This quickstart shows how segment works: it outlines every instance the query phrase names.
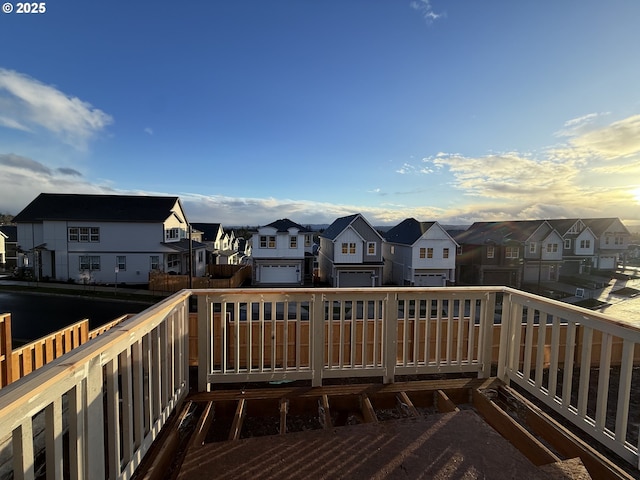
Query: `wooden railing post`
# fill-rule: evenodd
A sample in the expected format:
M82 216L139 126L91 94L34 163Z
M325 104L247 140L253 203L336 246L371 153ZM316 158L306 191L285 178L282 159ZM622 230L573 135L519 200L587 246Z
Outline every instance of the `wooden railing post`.
M197 295L197 319L198 363L197 367L198 377L198 392L208 391L208 374L212 369L211 361L213 354L210 350L210 345L213 345L213 342L209 342L210 335L213 335L213 330L210 326L214 319L212 308L208 295Z
M324 308L325 298L324 294L313 294L311 297L310 320L310 327L312 332L311 341L311 358L312 386L322 386L322 377L324 365L325 338L325 329ZM331 321L331 315L327 321Z
M513 326L512 311L512 303L511 294L507 292L503 292L500 338L497 373L497 377L508 384L507 372L510 355L509 355L512 345Z
M398 295L397 294L387 294L384 301L385 303L384 309L383 328L384 333L383 342L383 358L385 374L383 380L385 384L394 382L398 351L397 345L398 329Z
M493 339L494 319L496 304L496 292L494 291L487 294L486 298L482 302L480 319L479 352L480 357L479 360L482 364L482 368L478 373L478 378L487 378L491 376L492 363L493 357Z

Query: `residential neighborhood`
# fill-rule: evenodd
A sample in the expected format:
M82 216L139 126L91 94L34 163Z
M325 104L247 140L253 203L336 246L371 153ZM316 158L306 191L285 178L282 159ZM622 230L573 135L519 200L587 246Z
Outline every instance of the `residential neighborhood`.
M375 227L360 213L337 218L328 226L314 229L284 217L260 226L239 228L212 222L189 222L179 197L116 195L90 195L41 193L13 218L12 225L0 225L0 270L36 280L100 285L148 285L151 275L187 276L193 278L211 278L216 265L251 269L250 274L242 277L247 286L330 286L335 287L505 285L549 296L561 297L586 288L602 288L621 265L636 261L637 251L630 232L619 218L585 218L476 222L469 226L445 226L434 219L423 221L408 217L392 227Z

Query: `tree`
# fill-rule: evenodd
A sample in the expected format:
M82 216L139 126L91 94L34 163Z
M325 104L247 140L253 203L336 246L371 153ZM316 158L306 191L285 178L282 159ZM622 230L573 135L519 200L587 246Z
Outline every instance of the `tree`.
M8 224L12 224L14 216L10 214L6 213L1 213L0 216L0 225Z

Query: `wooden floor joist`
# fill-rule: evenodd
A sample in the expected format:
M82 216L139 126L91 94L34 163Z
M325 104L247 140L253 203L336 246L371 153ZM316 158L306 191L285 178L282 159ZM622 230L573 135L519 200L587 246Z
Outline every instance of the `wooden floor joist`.
M287 415L289 407L289 403L288 399L282 399L280 403L280 427L279 431L280 435L284 435L287 430Z
M478 412L486 421L490 425L520 451L535 465L539 466L561 461L561 459L552 452L522 426L516 422L504 411L488 398L480 391L476 389L473 392L473 405Z
M397 393L396 397L400 410L413 417L419 417L420 415L409 397L406 392L402 391Z
M238 401L237 408L234 417L232 425L230 430L228 439L231 441L239 439L242 428L243 421L246 414L246 399L242 398Z
M555 420L545 413L538 407L510 387L504 386L500 388L517 401L525 410L525 423L538 435L544 439L560 453L568 458L579 457L593 478L607 480L617 480L632 477L619 467Z
M366 394L360 395L360 404L363 417L366 423L377 423L378 421L375 411L369 398Z
M460 409L451 401L445 392L441 390L437 390L434 394L434 404L439 412L442 413L456 412Z
M190 445L195 447L196 446L202 446L204 443L210 426L213 420L214 414L214 403L210 401L211 402L207 402L206 406L203 412L200 417L191 441Z
M328 397L327 395L322 395L321 400L319 400L319 415L320 423L322 424L323 428L328 429L332 428L332 421L330 411L330 407Z

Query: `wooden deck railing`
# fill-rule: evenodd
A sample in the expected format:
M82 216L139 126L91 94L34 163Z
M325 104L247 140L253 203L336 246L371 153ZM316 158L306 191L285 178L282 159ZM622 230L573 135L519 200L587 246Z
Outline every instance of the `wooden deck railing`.
M4 455L12 460L3 466L0 476L11 475L18 479L33 479L36 471L44 471L49 479L63 479L63 472L69 472L69 478L95 478L127 479L131 477L172 412L176 409L188 393L188 292L180 292L46 365L0 390L0 439ZM36 423L41 434L35 437Z
M107 331L133 315L125 314L93 330L89 331L89 320L85 319L17 348L13 349L11 335L11 314L0 314L0 388L13 382L87 342L89 340Z
M629 402L640 378L634 374L640 340L640 330L600 314L508 288L481 287L437 288L185 290L171 297L0 391L0 438L13 446L13 478L31 478L41 456L49 478L62 478L62 470L72 472L71 478L130 478L170 413L180 404L188 390L189 345L198 342L198 390L207 391L218 383L305 379L318 386L324 379L340 377L377 376L390 383L398 376L432 373L472 372L483 378L496 372L505 382L517 384L634 465L638 466L637 402ZM39 415L44 417L45 456L34 454L33 419ZM189 338L189 296L197 297L197 314L191 314L191 328L197 328L197 338ZM62 436L62 424L70 427Z

